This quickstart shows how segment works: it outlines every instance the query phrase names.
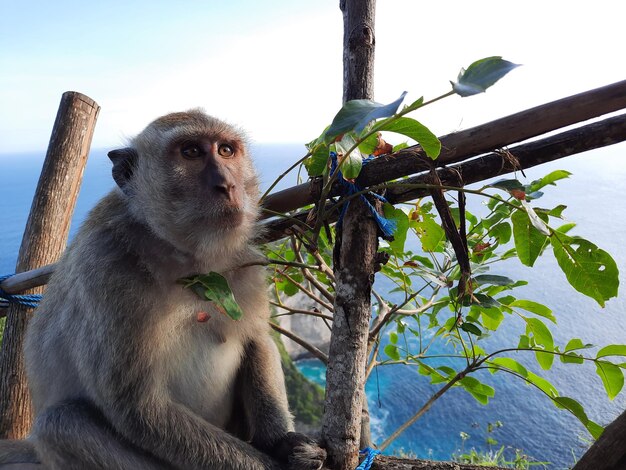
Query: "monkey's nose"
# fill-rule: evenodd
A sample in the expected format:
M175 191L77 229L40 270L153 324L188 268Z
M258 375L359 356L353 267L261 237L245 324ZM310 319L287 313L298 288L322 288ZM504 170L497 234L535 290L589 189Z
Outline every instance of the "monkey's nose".
M236 185L233 183L226 182L215 185L215 189L218 194L225 197L227 200L232 201L234 197Z

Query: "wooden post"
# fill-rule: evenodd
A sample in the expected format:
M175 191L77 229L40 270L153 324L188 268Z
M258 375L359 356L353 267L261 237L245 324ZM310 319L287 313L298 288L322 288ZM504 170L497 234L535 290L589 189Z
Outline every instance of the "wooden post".
M343 39L343 102L358 99L374 99L374 64L375 42L375 0L356 1L352 0L340 0L340 8L343 13L344 34Z
M330 343L325 406L322 429L322 436L328 452L328 465L334 470L352 470L358 465L358 453L361 437L362 416L366 402L364 390L368 332L371 313L371 288L374 280L375 258L378 246L378 229L367 205L358 197L352 201L343 219L342 228L338 227L334 253L334 270L336 281L335 311ZM344 102L353 99L373 99L374 28L375 0L341 0L340 5L344 20ZM365 428L369 430L368 419ZM370 436L364 436L368 442Z
M605 428L603 433L600 437L587 451L573 468L573 470L623 470L626 466L626 411Z
M34 269L57 261L66 246L72 216L100 107L91 98L76 92L66 92L62 96L43 167L31 208L18 257L16 272ZM31 401L27 387L22 353L25 330L34 309L12 304L8 310L0 355L0 438L21 439L28 434L32 419ZM44 288L35 288L25 293L42 293Z

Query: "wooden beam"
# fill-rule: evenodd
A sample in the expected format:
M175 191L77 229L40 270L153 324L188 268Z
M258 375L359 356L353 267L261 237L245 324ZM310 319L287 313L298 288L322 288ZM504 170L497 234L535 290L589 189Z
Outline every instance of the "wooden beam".
M567 97L471 128L441 137L442 151L437 161L438 166L449 165L559 129L626 108L626 80ZM362 187L367 187L427 170L423 159L427 158L419 146L414 146L389 155L380 157L364 167L357 180L357 184ZM269 195L264 202L264 206L275 211L274 207L280 207L280 212L292 211L315 202L315 196L319 194L320 179L314 179L309 182ZM330 195L337 195L336 191ZM271 217L271 213L264 216Z

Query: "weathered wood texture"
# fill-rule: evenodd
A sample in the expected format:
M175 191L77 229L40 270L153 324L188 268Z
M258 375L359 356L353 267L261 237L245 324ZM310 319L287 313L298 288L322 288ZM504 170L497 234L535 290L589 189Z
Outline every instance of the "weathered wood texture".
M521 169L528 168L574 154L626 141L626 114L611 118L529 143L512 147L508 151L516 157ZM460 185L459 172L462 177L462 183L468 184L516 171L510 162L499 153L491 153L460 164L438 169L439 176L444 185ZM409 184L426 184L428 179L423 173L401 181L405 186L388 187L385 196L390 203L404 202L428 195L429 190L421 188L410 188ZM305 211L295 215L290 219L280 219L268 222L263 242L273 241L284 237L295 223L304 223L309 218L309 212ZM336 217L337 212L329 214Z
M363 443L369 444L369 423L364 390L368 332L371 313L371 289L374 278L375 260L378 247L378 228L369 211L369 207L360 197L351 202L345 214L341 227L337 228L333 259L334 263L333 269L336 281L336 291L326 379L326 390L325 407L322 423L322 438L328 453L328 466L333 470L352 470L358 465L358 450ZM341 0L340 7L343 13L344 27L344 96L344 101L356 99L373 99L374 37L375 0Z
M65 248L72 215L88 154L98 113L100 108L93 100L79 93L69 91L63 95L54 125L46 157L33 201L19 252L16 272L22 272L56 262ZM22 353L25 330L33 309L17 305L11 305L8 310L0 355L0 438L24 438L30 428L32 417L31 404L26 382ZM43 288L34 288L25 293L42 293Z
M583 456L572 470L622 470L626 469L626 412L624 412L607 427L602 435Z
M361 439L363 406L365 402L364 386L368 336L371 311L371 291L374 275L378 229L366 205L359 199L352 203L344 216L341 229L337 231L333 268L336 281L336 294L327 370L325 410L323 421L322 435L331 456L330 469L355 469Z
M441 137L442 151L437 162L438 167L451 164L568 126L626 108L626 80L561 99L468 129ZM380 157L364 167L356 182L363 188L413 174L427 169L420 157L426 156L419 146L414 146L390 155ZM282 212L290 211L314 202L318 189L310 186L317 183L308 182L284 191L279 191L267 197L264 202L265 207L279 207Z
M42 267L24 272L20 272L12 276L1 283L0 286L4 291L10 294L16 294L24 292L29 289L47 284L56 267L56 263L53 263Z
M403 459L385 456L378 456L374 461L371 470L484 470L488 467L473 465L460 464L452 462L438 462L426 460L421 460ZM489 470L505 470L505 468L489 466Z
M375 43L375 0L363 0L359 1L347 0L340 0L340 8L343 14L344 33L343 38L343 102L358 99L374 99L374 65Z

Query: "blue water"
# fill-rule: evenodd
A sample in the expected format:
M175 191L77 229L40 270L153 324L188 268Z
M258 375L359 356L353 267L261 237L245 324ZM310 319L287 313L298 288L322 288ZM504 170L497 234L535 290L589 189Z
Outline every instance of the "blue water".
M461 446L460 431L471 436L464 446L487 450L485 429L488 422L501 421L505 424L491 435L502 445L522 448L531 457L552 462L551 469L567 468L584 450L588 436L576 419L557 409L537 390L509 377L485 373L479 378L496 388L496 395L487 406L482 406L461 389L451 389L424 416L393 443L388 452L404 450L422 458L448 459ZM584 236L612 254L620 269L621 286L626 285L626 252L623 248L626 226L622 199L626 177L626 144L616 146L573 157L526 171L529 181L555 169L566 169L574 174L571 178L549 188L538 204L545 207L562 203L569 205L564 215L579 224L573 234ZM491 272L529 281L529 285L516 290L517 297L535 300L551 307L557 316L558 324L552 328L557 344L563 344L574 336L593 344L626 343L626 298L623 294L608 302L605 309L570 288L548 252L531 270L514 261L495 266ZM44 155L23 155L0 155L0 274L13 272L20 242ZM413 414L437 390L412 367L387 366L376 369L367 385L374 439L380 442ZM564 365L557 361L553 369L545 374L563 395L573 397L582 403L591 419L605 425L626 408L626 393L609 402L593 366ZM72 233L94 203L113 186L106 152L96 150L91 154L76 208ZM295 145L256 145L254 152L265 187L293 160L302 156L303 147ZM508 317L498 338L490 338L487 344L490 350L515 345L525 326ZM306 375L320 383L324 381L324 369L314 361L303 361L299 365ZM532 356L514 356L537 373L538 369ZM377 278L377 289L385 289L384 281ZM479 202L474 201L471 208L478 211ZM295 183L293 177L281 187Z

